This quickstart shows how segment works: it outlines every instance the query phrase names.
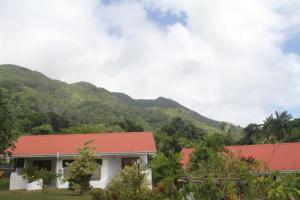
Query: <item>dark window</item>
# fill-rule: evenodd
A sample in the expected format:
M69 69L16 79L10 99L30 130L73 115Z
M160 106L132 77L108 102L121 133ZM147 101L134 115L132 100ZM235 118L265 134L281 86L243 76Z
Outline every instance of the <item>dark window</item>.
M96 159L96 161L98 165L102 165L102 159Z
M71 163L75 161L73 160L63 160L63 168L66 168L67 167L67 163Z
M102 159L98 159L96 160L97 162L97 167L93 174L92 173L91 180L100 180L101 178L101 171Z
M122 161L122 169L126 166L131 166L135 163L136 163L139 158L137 157L128 157L126 158L122 158L121 163Z
M51 171L52 167L52 161L50 160L37 160L33 161L32 165L35 167L39 168L37 169L42 169L42 168L47 170L50 171Z
M15 168L24 168L24 164L25 160L24 158L16 158L15 161Z

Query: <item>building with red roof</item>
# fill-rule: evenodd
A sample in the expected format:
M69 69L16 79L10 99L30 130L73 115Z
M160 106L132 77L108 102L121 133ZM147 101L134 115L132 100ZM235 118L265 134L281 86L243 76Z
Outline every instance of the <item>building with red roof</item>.
M232 154L238 156L242 157L247 158L251 157L258 161L262 162L268 166L269 170L274 171L289 172L300 171L300 141L295 143L287 143L265 144L246 145L234 146L226 146L225 149L229 150ZM188 163L190 155L194 149L192 148L186 148L181 151L182 157L181 164L185 165Z
M23 136L19 137L15 144L15 148L8 150L15 162L15 172L12 173L10 177L10 190L26 189L29 190L41 189L41 185L38 180L30 183L23 178L24 166L33 166L53 171L62 176L68 173L66 165L73 161L78 154L78 148L83 147L84 143L90 141L89 146L95 151L99 167L93 175L90 184L95 188L105 188L111 179L118 171L126 166L137 162L143 165L148 164L148 157L156 153L156 148L153 135L151 132L121 132L117 133L99 133L77 134L65 134L45 135ZM58 188L68 188L68 182L61 183L58 179L54 185ZM151 171L147 170L149 181L151 181Z

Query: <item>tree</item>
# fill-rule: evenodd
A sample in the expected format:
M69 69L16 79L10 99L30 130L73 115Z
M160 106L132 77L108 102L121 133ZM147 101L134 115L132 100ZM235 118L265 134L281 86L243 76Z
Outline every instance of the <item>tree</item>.
M74 186L77 185L80 187L80 195L81 195L88 191L91 187L89 182L92 175L97 168L97 164L95 159L95 153L90 147L90 143L93 141L87 141L89 142L85 142L83 148L78 148L79 155L80 156L76 157L74 162L66 164L70 173L68 178L67 181L69 181L71 190L72 189L74 189Z
M265 120L264 124L263 129L269 137L270 136L275 136L278 141L282 141L284 138L288 136L289 132L289 123L292 118L292 116L285 111L281 113L275 111L275 119L272 115Z
M175 197L177 188L177 179L183 176L183 171L182 166L180 162L181 156L180 154L176 154L170 155L167 158L164 154L160 153L153 158L153 159L150 164L150 168L152 169L153 177L153 181L155 185L164 190L167 196L173 199Z
M119 121L117 124L125 131L131 132L138 131L144 131L143 127L135 121L127 119L126 119L122 121Z
M243 129L244 135L245 136L241 139L241 143L244 144L253 144L257 143L262 136L261 126L257 124L251 123Z
M208 135L198 144L196 144L194 152L190 155L189 167L193 170L197 170L201 167L203 167L199 165L203 162L207 161L212 157L218 156L218 153L223 150L225 140L224 142L224 140L223 136L219 134L210 134L212 135Z
M156 134L156 139L158 148L160 152L161 152L168 157L172 155L180 152L182 148L182 144L180 142L180 138L175 135L170 135L162 134L158 133L160 134Z
M7 154L6 149L9 147L13 146L13 143L17 136L14 130L14 119L12 109L12 99L7 90L0 88L0 155L5 155Z
M167 123L160 128L155 136L156 136L156 140L159 151L165 154L167 157L175 153L180 153L182 147L190 146L194 142L199 142L203 137L205 132L202 129L195 126L190 122L189 121L185 121L182 119L178 117L174 118L173 118L171 122Z
M47 124L42 124L42 125L35 127L33 127L31 132L33 132L31 133L35 135L40 134L38 135L50 134L54 132L51 125Z
M197 140L201 139L204 135L205 132L201 128L194 126L191 122L187 121L185 121L181 118L180 117L176 117L171 120L172 121L168 123L163 126L162 127L160 130L161 133L164 133L170 136L175 135L182 137L186 137L187 139L196 141Z

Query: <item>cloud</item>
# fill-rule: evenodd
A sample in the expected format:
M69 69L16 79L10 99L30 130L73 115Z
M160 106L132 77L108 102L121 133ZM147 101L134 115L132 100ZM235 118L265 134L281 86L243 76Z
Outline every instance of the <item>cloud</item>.
M240 1L236 0L220 1L215 0L207 1L156 0L132 1L93 1L61 0L41 1L35 0L19 1L13 0L1 0L0 5L0 63L13 63L37 70L51 77L69 82L84 80L113 91L125 92L136 98L155 98L159 96L170 97L208 117L244 125L251 122L259 122L276 109L292 110L300 106L300 58L298 54L283 49L285 42L297 36L300 22L300 3L296 0L256 0Z

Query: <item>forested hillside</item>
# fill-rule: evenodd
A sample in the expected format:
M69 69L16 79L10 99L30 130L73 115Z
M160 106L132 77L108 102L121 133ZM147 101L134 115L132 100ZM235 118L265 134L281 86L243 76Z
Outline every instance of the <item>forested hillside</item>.
M173 118L178 117L206 131L218 131L222 123L205 117L189 109L170 99L160 97L154 100L135 100L125 94L119 93L113 93L103 88L97 87L89 83L81 82L70 84L57 80L53 80L38 72L14 65L0 65L0 87L5 88L12 97L14 105L13 107L18 131L24 133L34 133L32 134L55 132L87 132L96 131L133 130L155 130L164 124L170 122ZM236 132L237 128L226 122L226 126Z

